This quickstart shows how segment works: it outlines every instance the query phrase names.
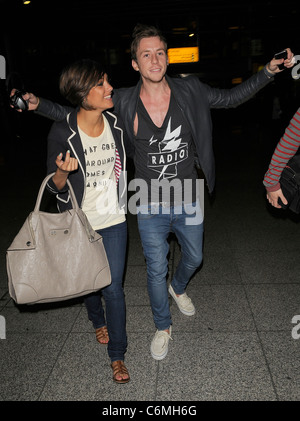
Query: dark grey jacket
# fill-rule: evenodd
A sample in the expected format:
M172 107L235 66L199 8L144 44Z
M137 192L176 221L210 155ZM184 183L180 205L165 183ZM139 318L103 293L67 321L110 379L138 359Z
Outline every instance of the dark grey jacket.
M197 157L201 168L206 178L209 191L212 192L215 184L215 165L212 142L212 125L210 108L233 108L245 102L249 99L272 80L272 75L264 68L241 84L231 89L223 89L213 88L208 85L201 82L198 77L192 75L184 78L171 78L166 75L166 79L179 106L190 127ZM125 126L130 142L126 147L126 152L130 157L134 152L134 139L133 124L136 113L138 100L141 87L141 79L135 87L115 89L113 98L115 111L119 114L124 122ZM41 99L37 113L53 119L62 119L66 113L66 108L46 100Z

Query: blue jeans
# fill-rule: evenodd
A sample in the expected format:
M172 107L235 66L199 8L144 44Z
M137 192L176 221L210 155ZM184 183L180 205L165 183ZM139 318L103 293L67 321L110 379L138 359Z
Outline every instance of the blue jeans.
M108 348L108 354L112 362L118 360L124 360L124 356L127 346L126 324L125 315L125 300L123 288L123 277L125 264L127 240L127 222L119 224L103 229L97 231L103 238L103 242L110 266L112 281L110 285L104 288L99 292L91 294L85 297L84 301L87 309L89 320L91 320L95 329L102 327L106 325L108 330L109 337ZM105 317L101 299L101 293L105 301L106 317Z
M171 284L176 294L183 294L190 279L202 262L203 222L202 212L198 218L186 212L183 206L165 207L161 204L140 205L137 216L140 236L147 265L147 273L148 291L155 325L158 330L166 330L172 324L168 298L168 292L166 278L168 271L168 260L167 256L169 251L168 237L170 232L174 232L181 247L181 258L172 280ZM195 218L190 225L187 221L191 218ZM188 206L196 206L196 202Z

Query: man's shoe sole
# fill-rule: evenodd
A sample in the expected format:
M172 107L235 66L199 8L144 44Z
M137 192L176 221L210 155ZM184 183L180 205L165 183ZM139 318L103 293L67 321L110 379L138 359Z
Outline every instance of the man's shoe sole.
M152 353L152 352L151 350L151 355L153 358L154 359L160 361L158 360L162 360L167 356L168 352L168 351L164 354L161 356L156 355Z

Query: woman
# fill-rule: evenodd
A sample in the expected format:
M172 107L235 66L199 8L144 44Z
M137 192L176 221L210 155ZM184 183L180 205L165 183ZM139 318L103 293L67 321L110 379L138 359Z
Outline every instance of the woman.
M48 173L56 172L48 183L48 189L57 196L58 207L61 212L72 207L66 181L68 177L74 190L79 205L85 212L93 229L102 235L111 271L112 283L101 291L105 301L105 316L100 292L86 296L84 300L89 318L93 324L98 342L102 344L108 344L108 351L113 371L113 380L118 383L127 383L130 379L128 371L124 363L124 356L127 346L127 340L125 324L125 299L122 285L127 241L127 227L124 210L126 193L125 172L126 157L124 147L125 135L120 118L107 110L113 107L112 90L103 67L92 60L81 60L65 68L60 77L60 93L76 107L64 120L54 123L49 133L47 161Z

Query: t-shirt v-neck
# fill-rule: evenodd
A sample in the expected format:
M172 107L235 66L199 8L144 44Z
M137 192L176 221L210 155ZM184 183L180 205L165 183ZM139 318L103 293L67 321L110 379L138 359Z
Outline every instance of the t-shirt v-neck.
M148 112L141 98L139 98L139 102L138 106L140 107L139 110L140 113L142 113L144 119L146 119L148 123L149 124L153 126L153 131L163 129L166 125L168 123L166 123L169 116L171 100L171 96L170 99L168 109L163 122L161 126L157 126L153 121Z

